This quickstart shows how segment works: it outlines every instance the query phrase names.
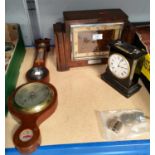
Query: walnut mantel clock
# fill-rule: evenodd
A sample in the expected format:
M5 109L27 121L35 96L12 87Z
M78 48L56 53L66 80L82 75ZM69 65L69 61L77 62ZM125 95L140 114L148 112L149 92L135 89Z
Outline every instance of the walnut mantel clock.
M108 47L107 46L109 42L114 40L121 39L123 34L124 29L128 22L128 17L122 10L118 9L107 9L103 10L99 10L77 11L72 11L64 12L64 23L58 23L54 24L55 42L55 49L57 57L57 69L61 71L67 70L71 67L84 66L93 64L106 63L109 53Z
M101 78L117 90L122 94L127 97L129 97L140 89L141 86L138 84L138 80L140 76L141 69L144 57L143 56L147 53L144 51L142 51L131 45L123 41L119 40L112 42L109 44L110 48L110 52L106 72L101 75Z

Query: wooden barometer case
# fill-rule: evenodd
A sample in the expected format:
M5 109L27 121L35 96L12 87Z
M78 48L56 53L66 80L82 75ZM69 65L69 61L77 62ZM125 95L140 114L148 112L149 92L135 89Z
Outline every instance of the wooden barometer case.
M54 24L55 44L55 49L57 57L57 69L61 71L67 70L71 67L84 66L88 65L106 63L109 53L108 47L108 43L114 40L121 39L125 28L128 23L128 17L122 10L118 9L108 9L106 10L99 10L77 11L69 11L63 13L64 17L64 23L58 23Z
M144 56L146 53L147 52L138 49L134 46L127 43L121 40L116 40L118 41L114 41L109 44L110 52L108 60L108 64L105 72L101 76L102 79L109 84L123 95L126 97L129 97L135 93L139 90L141 86L140 85L138 82L141 73L141 69L143 64Z
M14 134L13 139L13 141L17 149L22 153L31 153L36 150L36 148L40 145L41 141L41 138L39 129L39 125L52 114L55 110L57 106L57 92L54 86L48 83L38 82L30 82L30 83L19 86L13 93L9 98L8 105L9 110L14 117L20 122L20 126L19 127Z
M47 68L45 66L46 61L47 53L50 49L50 39L44 38L46 39L39 39L35 41L35 46L36 48L35 53L35 57L34 61L33 66L30 70L27 71L26 76L27 81L32 82L32 81L36 81L49 82L49 72Z
M44 121L51 115L53 114L56 109L57 105L57 90L52 84L48 83L49 79L49 73L47 68L45 68L45 62L46 52L49 51L49 40L47 39L41 40L43 39L38 39L40 40L36 40L36 55L33 67L26 73L26 78L27 76L28 83L22 85L16 88L15 90L9 98L8 101L8 108L11 114L19 121L20 125L13 135L13 141L15 145L16 148L23 154L27 154L31 153L37 149L41 142L41 138L40 134L39 125Z

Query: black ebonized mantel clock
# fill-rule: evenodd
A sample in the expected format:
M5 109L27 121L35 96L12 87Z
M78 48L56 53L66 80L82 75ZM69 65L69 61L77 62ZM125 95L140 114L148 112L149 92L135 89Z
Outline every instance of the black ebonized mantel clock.
M136 47L125 42L120 40L116 40L118 41L114 41L109 44L110 50L106 72L101 75L101 78L126 97L130 97L131 95L135 93L141 88L140 84L138 84L139 74L140 76L141 69L143 62L144 55L146 54L145 51L142 51L136 48Z

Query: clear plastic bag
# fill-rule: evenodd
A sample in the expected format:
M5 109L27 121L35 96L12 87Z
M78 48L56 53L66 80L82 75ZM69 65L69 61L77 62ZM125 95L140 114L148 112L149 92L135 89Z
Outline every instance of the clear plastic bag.
M121 140L130 139L139 136L143 135L141 134L149 133L149 117L144 115L144 114L142 111L138 110L117 110L115 111L108 111L98 112L98 115L100 119L102 130L103 135L105 140L111 141L112 140Z

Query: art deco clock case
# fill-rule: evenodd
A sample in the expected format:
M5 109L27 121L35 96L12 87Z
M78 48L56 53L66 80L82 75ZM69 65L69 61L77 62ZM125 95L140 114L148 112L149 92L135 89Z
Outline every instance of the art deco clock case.
M36 81L49 82L49 72L47 68L45 66L46 59L47 53L50 49L50 39L44 38L46 39L39 39L35 41L35 45L36 49L35 53L36 55L34 60L33 67L29 70L27 71L26 76L27 81L32 82L32 81Z
M51 84L46 82L50 81L49 80L49 75L44 73L48 73L48 69L46 68L45 67L45 61L44 63L46 53L49 49L49 40L45 39L46 40L36 40L36 56L33 67L27 72L26 76L29 82L18 87L15 90L9 98L8 101L8 108L11 114L19 121L20 125L13 135L13 141L17 149L22 153L31 153L36 150L36 148L40 145L41 141L40 131L39 129L39 125L51 115L53 114L57 106L57 91L55 87Z
M118 41L114 41L109 44L110 50L110 52L106 72L101 75L101 78L126 97L129 97L139 90L141 86L138 84L138 80L140 76L142 64L143 64L144 56L146 53L147 52L137 49L136 47L125 42L120 40L116 40Z
M58 70L67 70L71 67L75 67L96 64L107 63L107 59L109 54L109 51L107 46L110 41L114 40L121 39L123 34L124 29L128 22L128 17L122 10L118 9L106 9L104 10L98 10L76 11L67 11L63 13L64 17L64 23L60 23L54 24L55 41L57 58L57 62ZM64 58L64 61L61 60Z

